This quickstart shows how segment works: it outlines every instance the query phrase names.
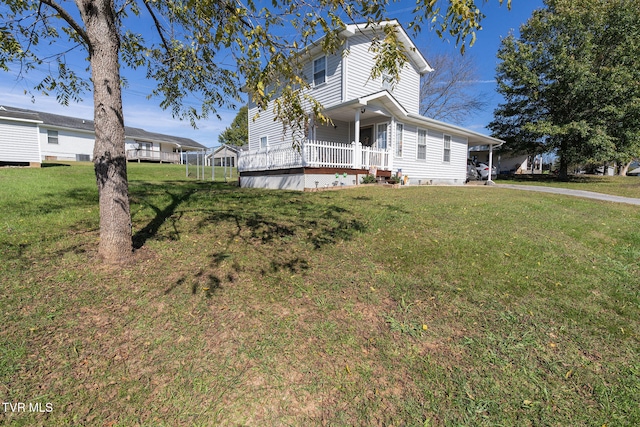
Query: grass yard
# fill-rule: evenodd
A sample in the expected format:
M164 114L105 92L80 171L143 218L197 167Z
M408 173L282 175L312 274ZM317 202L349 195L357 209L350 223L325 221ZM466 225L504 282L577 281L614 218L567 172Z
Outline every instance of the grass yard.
M129 165L136 264L116 270L102 267L96 258L98 231L97 198L91 166L0 169L0 322L0 399L13 405L24 403L27 410L15 412L5 403L0 416L1 425L192 426L634 426L640 423L640 212L637 207L555 195L462 187L365 188L315 193L240 189L230 185L186 179L184 169L175 165Z
M583 175L570 175L568 181L564 182L559 180L555 177L547 174L541 175L522 174L524 175L500 176L496 182L503 183L549 186L596 192L625 197L640 198L640 177Z

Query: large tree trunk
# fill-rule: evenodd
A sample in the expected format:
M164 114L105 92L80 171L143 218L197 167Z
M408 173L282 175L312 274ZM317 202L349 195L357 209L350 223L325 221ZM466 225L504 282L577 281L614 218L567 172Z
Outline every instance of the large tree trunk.
M132 256L132 239L125 146L125 138L119 67L119 30L115 15L113 0L76 0L84 22L89 42L90 61L94 91L94 112L95 132L94 165L99 195L100 217L100 234L99 253L107 263L121 263L129 261Z
M621 162L618 174L621 176L626 176L632 162L633 161L630 161L622 163Z
M559 154L560 158L559 173L559 179L562 181L568 181L568 164L567 153L566 155L568 144L564 139L560 145L560 150Z

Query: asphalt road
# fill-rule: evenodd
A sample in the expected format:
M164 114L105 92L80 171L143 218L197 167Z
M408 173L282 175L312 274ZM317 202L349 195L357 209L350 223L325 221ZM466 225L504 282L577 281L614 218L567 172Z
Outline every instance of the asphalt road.
M537 186L518 185L510 184L497 184L492 187L495 188L501 188L514 189L528 191L540 192L558 194L599 200L611 202L623 203L636 205L640 205L640 198L632 198L605 194L587 191L562 188Z

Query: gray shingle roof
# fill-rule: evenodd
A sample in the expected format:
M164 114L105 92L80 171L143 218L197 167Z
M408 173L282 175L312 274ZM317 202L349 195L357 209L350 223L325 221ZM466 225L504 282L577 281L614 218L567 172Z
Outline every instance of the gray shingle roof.
M94 121L90 120L25 109L14 107L4 106L0 106L0 117L14 118L34 120L40 120L46 125L77 130L81 130L94 132ZM144 129L125 126L125 135L130 138L152 142L156 142L171 143L182 147L201 148L207 148L193 139L145 131Z

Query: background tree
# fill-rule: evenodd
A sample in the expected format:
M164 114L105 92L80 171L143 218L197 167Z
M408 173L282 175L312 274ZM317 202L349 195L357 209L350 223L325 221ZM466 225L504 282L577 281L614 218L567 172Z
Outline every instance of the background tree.
M236 146L242 146L247 144L248 138L248 107L243 105L240 109L229 127L228 127L219 135L218 140L221 144L224 144Z
M321 46L326 52L334 52L342 43L338 30L347 22L377 23L384 19L388 0L371 0L307 2L294 0L275 2L264 8L251 1L244 3L234 0L76 0L70 3L51 0L1 0L0 5L0 68L19 67L23 75L48 62L53 62L55 69L35 87L41 91L55 94L62 104L78 99L85 90L93 90L96 140L94 154L95 173L99 192L100 218L99 254L109 263L126 262L131 259L132 247L124 136L124 118L121 95L121 66L146 69L147 78L158 83L152 94L159 97L161 106L172 111L175 116L193 123L216 112L219 107L232 107L240 98L240 87L245 87L251 100L266 108L274 97L279 96L272 104L278 118L295 132L303 132L310 111L322 123L321 105L308 96L308 84L301 76L301 48L322 35ZM446 31L455 37L463 52L469 37L473 43L483 16L473 0L427 1L417 2L410 28L418 32L424 24L441 34ZM396 78L407 58L394 30L388 27L374 45L377 62L372 71L373 78L385 71ZM66 63L67 53L75 49L83 49L88 56L91 79L84 75L85 67L75 70ZM197 109L184 101L192 95L201 101ZM134 29L148 27L150 23L156 34L142 34ZM65 46L55 52L56 46Z
M434 71L427 73L421 78L420 98L420 114L437 120L448 121L460 125L471 116L484 108L488 104L483 101L484 95L480 93L475 93L470 90L478 81L478 73L473 56L468 54L460 55L453 53L441 53L428 56L429 63Z
M537 10L521 29L519 40L512 35L504 39L498 54L500 61L497 70L498 90L506 99L495 112L495 119L489 126L495 136L505 139L508 146L514 149L556 151L560 159L560 175L566 177L569 164L584 162L604 162L615 161L628 163L639 154L640 120L640 85L640 9L634 0L601 1L597 0L545 0L546 8Z

